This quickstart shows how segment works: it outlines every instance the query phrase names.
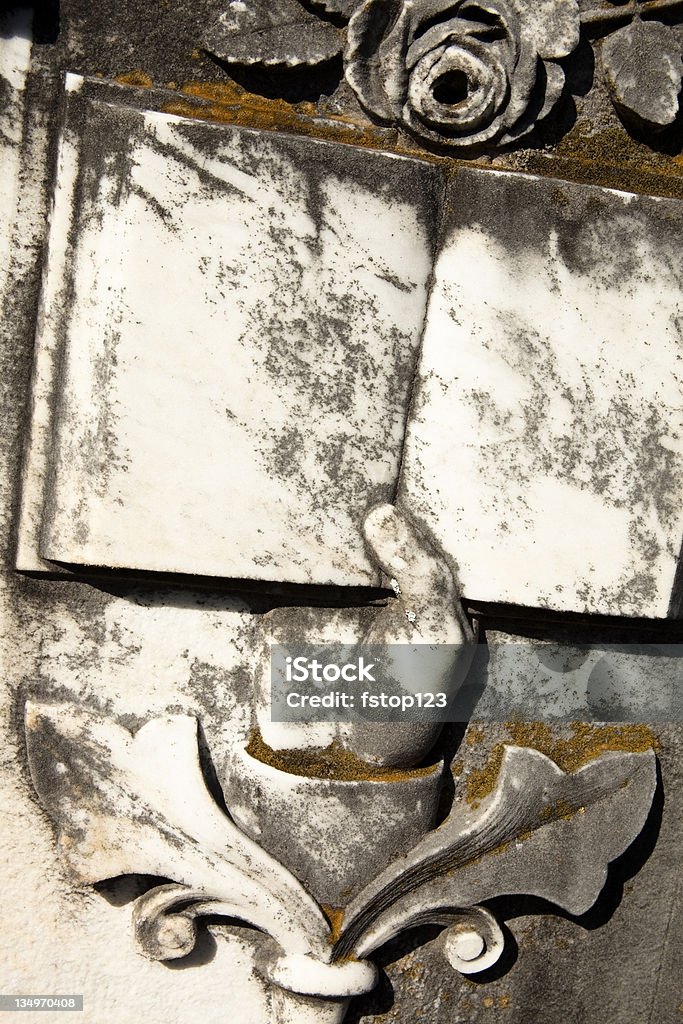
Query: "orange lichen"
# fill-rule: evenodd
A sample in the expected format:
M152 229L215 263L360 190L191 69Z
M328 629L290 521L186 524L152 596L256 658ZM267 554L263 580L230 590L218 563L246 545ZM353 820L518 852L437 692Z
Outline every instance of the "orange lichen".
M164 111L175 115L266 130L283 130L336 142L347 143L373 148L397 150L396 133L375 127L369 122L355 120L347 115L335 112L331 114L321 112L312 102L301 102L292 104L280 99L271 99L247 91L232 81L221 82L188 82L180 88L181 96L165 106Z
M465 741L468 746L473 746L483 742L485 737L484 730L478 727L471 727L466 730Z
M329 944L334 944L340 937L344 919L345 909L339 908L323 903L322 902L321 907L330 924L331 930L328 938Z
M544 723L525 723L511 722L506 725L514 744L533 748L547 755L565 772L573 772L606 751L643 752L653 748L657 750L657 740L650 729L642 725L598 726L583 722L576 722L571 725L572 733L571 737L558 737L550 726ZM484 767L472 770L467 778L465 799L474 808L494 790L501 766L506 744L501 742L492 747ZM578 813L574 808L565 813Z
M570 821L577 813L581 814L585 813L585 807L575 808L566 801L562 800L558 800L553 804L542 808L540 815L541 820L563 820Z
M142 70L136 69L116 76L115 81L119 84L148 89L152 88L154 83L151 77Z
M679 156L671 157L657 151L629 136L623 126L611 127L597 132L592 130L589 122L580 122L550 153L546 151L512 154L511 159L519 168L546 176L556 176L582 183L593 184L625 190L683 198L683 162Z
M390 782L407 781L439 772L439 764L431 764L424 767L406 770L376 766L362 760L336 742L332 742L328 747L303 750L295 749L275 750L264 741L259 730L253 730L246 749L249 754L256 759L280 770L304 777L324 779L335 781L367 781Z
M485 764L482 768L472 770L467 777L465 797L467 803L476 808L482 800L494 790L502 762L505 748L504 743L498 743L493 747Z
M621 726L605 725L600 726L585 722L575 722L571 724L572 735L568 737L557 737L549 725L542 723L508 723L507 727L515 744L532 747L547 755L565 772L574 772L601 754L608 751L643 752L658 748L658 743L653 731L644 725L630 724Z

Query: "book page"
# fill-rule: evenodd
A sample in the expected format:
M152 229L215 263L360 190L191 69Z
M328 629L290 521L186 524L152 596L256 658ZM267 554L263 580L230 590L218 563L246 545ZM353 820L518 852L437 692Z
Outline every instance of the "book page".
M365 551L360 529L367 509L395 493L409 397L424 316L441 192L440 174L428 163L300 138L210 124L104 102L76 90L69 93L66 133L74 166L59 172L73 178L68 217L58 210L61 237L51 239L50 259L56 263L71 245L63 289L45 311L43 330L60 336L62 375L55 388L57 410L41 542L42 557L62 563L316 584L373 585L380 580Z
M663 617L675 613L676 574L683 533L683 339L680 250L683 222L681 203L515 174L460 170L450 188L442 247L438 256L404 458L399 500L419 516L458 564L468 599L601 614Z

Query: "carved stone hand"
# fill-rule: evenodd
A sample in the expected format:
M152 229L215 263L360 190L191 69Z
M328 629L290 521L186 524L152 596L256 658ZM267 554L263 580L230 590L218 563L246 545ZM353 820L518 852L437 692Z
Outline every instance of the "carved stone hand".
M382 570L391 580L396 597L378 612L363 639L363 645L385 645L392 681L405 693L420 692L445 693L450 700L459 690L470 668L476 643L476 634L462 608L456 569L406 512L390 505L380 505L369 512L364 525L364 534L372 555ZM405 722L380 722L347 726L339 734L343 744L361 758L379 765L409 767L421 761L436 740L441 724Z

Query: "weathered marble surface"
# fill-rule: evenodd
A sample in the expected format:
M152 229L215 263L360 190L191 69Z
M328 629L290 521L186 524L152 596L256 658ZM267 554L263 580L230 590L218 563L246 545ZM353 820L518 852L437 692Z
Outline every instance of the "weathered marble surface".
M683 207L677 202L528 177L466 169L458 171L449 194L447 219L427 316L419 376L411 412L399 499L420 515L459 564L465 592L470 598L592 613L661 617L678 614L674 588L683 532L683 341L680 249Z
M28 10L22 9L3 15L0 10L0 33L6 36L0 47L0 81L2 85L2 102L0 106L0 193L0 221L3 225L0 235L0 304L4 302L12 247L14 221L17 205L21 164L20 155L23 127L24 90L30 62L31 42L31 18Z
M431 263L438 176L419 162L317 142L209 125L125 106L125 90L94 85L68 80L66 123L60 152L39 338L37 394L48 448L40 555L57 562L299 582L358 584L380 581L365 553L360 528L366 509L393 495ZM26 476L20 568L34 568L41 486L37 452ZM55 411L50 438L46 421L51 357L59 366L51 382Z
M133 727L154 714L197 713L217 750L244 726L251 683L242 661L253 643L252 614L241 604L216 594L188 594L177 588L145 594L132 587L108 591L82 582L42 583L16 575L12 552L15 520L16 466L29 416L29 367L33 335L37 272L47 195L46 149L57 123L56 97L63 68L111 76L145 67L157 82L223 78L205 55L195 55L193 29L209 13L207 4L142 5L126 0L97 5L87 0L62 0L60 34L34 48L24 138L20 231L12 248L13 277L1 327L4 391L0 501L2 521L12 523L3 543L1 720L0 725L0 879L5 897L0 945L5 991L82 991L86 996L82 1024L126 1024L143 1018L151 1024L188 1024L188 1006L201 1022L221 1024L232 1015L243 1024L264 1024L272 1014L264 988L253 970L252 934L231 925L217 926L195 959L176 970L140 959L131 943L129 917L119 904L140 894L140 884L130 881L103 888L106 894L85 898L61 873L49 826L29 783L19 722L24 695L50 701L71 699ZM351 1005L350 1021L413 1021L425 1014L432 1024L452 1024L459 1018L482 1024L497 1018L527 1024L627 1024L676 1020L680 1013L680 836L683 751L679 728L657 727L664 793L663 817L654 816L643 842L619 863L598 910L578 919L541 913L535 901L515 901L504 908L520 949L485 983L456 978L427 928L389 946L380 956L386 971L378 992ZM594 89L588 99L578 98L579 120L572 135L584 180L626 181L646 190L676 190L681 179L657 170L676 167L676 156L639 149L609 121L609 99ZM470 728L458 769L463 792L473 771L485 767L498 742L511 740L505 728ZM539 166L562 174L563 161L533 150L507 166ZM45 1014L27 1016L27 1024L44 1024ZM614 165L612 144L624 147Z
M683 216L680 203L518 175L460 170L450 183L440 237L442 173L427 163L304 140L209 125L137 108L126 91L70 78L39 334L32 447L25 476L19 567L45 569L45 561L316 584L379 584L380 578L364 548L360 527L368 507L393 496L401 466L399 501L422 518L458 565L468 599L603 614L667 617L679 611L677 575L683 528L683 471L679 239ZM424 322L415 391L410 391Z

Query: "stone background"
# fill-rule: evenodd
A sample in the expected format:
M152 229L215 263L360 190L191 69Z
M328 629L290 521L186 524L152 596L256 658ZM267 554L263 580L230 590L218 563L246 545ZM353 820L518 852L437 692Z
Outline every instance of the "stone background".
M218 765L235 736L246 735L251 721L251 652L266 600L201 588L110 580L43 579L17 575L13 567L20 460L29 417L29 384L57 107L63 71L107 77L132 86L168 87L170 111L403 151L417 151L411 140L371 125L332 66L311 83L296 72L269 75L252 70L230 76L199 49L203 26L221 10L217 3L164 0L154 4L52 0L41 8L23 109L15 111L21 125L21 179L14 225L9 225L12 255L0 333L3 401L2 536L3 661L0 760L0 865L3 907L0 937L0 991L9 994L84 993L83 1024L172 1024L197 1020L261 1024L268 1019L267 995L250 967L259 940L250 930L216 923L188 961L169 966L143 961L133 947L127 902L141 890L136 879L99 886L99 892L75 892L62 874L48 820L34 797L26 765L21 719L24 698L75 699L134 728L153 712L184 711L198 714ZM497 908L513 936L504 959L485 976L466 979L452 972L433 945L435 930L421 928L381 951L383 977L378 991L352 1004L349 1021L428 1021L434 1024L504 1020L529 1024L639 1024L683 1020L680 821L683 811L681 728L654 727L662 778L660 792L644 835L611 870L607 887L594 911L577 920L533 899L499 900ZM574 99L568 99L559 122L571 130L538 137L525 149L476 162L683 198L683 164L680 127L655 147L630 138L616 116L594 71L591 47L583 43L572 72ZM496 744L512 735L506 727L472 723L457 754L461 781L485 767ZM536 630L514 616L498 623L495 609L484 608L484 621L514 635ZM551 754L570 728L558 726L528 735ZM544 635L572 637L572 622L545 621ZM656 630L656 638L681 639L679 626ZM46 1018L29 1012L28 1024ZM647 635L636 622L634 634Z

